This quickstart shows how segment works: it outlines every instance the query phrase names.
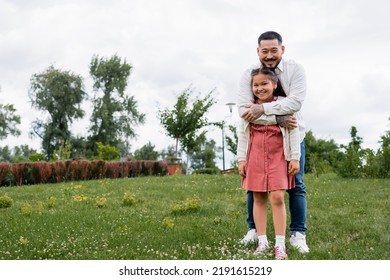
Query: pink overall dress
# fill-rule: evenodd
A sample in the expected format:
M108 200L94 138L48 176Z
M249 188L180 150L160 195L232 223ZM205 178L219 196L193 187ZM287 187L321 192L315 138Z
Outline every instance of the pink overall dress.
M262 126L264 125L250 125L250 138L247 155L247 162L246 177L243 177L242 184L243 188L249 191L260 192L268 192L278 190L285 190L293 188L295 186L294 177L288 174L288 163L285 159L283 145L283 136L280 127L276 125Z

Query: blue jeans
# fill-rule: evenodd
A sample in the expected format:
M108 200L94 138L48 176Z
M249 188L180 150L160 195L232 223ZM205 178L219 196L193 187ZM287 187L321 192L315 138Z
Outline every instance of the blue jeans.
M305 152L305 144L304 139L301 143L301 148L300 169L299 173L295 177L295 188L287 191L289 194L289 206L291 222L290 225L290 233L295 232L300 232L305 233L307 229L306 224L306 212L307 206L306 191L304 183ZM253 192L248 191L246 196L247 212L247 217L246 221L249 229L256 229L253 216Z

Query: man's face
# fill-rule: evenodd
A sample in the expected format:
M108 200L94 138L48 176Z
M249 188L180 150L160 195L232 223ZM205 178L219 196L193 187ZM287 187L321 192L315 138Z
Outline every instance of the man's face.
M271 69L275 69L281 60L284 52L284 46L280 44L279 43L277 39L272 39L274 40L264 40L260 41L260 45L257 49L257 51L260 61L264 67L270 68Z

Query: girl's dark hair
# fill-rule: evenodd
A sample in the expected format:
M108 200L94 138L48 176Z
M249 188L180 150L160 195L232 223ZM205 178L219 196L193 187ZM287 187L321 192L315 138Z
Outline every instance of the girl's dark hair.
M259 74L263 74L269 76L272 81L276 83L278 82L278 78L276 74L271 70L269 68L261 67L263 68L252 69L251 74L251 86L253 83L253 77ZM253 95L255 101L255 103L257 99L258 101L258 97L255 95Z
M262 68L253 69L251 72L251 85L253 81L253 76L255 76L259 74L263 74L269 76L273 82L277 83L278 82L278 78L276 74L271 70L270 69L265 67L260 67Z

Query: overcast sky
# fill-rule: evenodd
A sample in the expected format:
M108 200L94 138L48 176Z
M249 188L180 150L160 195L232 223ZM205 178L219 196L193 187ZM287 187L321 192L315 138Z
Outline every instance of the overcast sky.
M19 138L9 137L1 142L0 146L28 144L40 150L40 139L28 137L32 121L43 115L32 108L28 97L31 75L42 72L52 65L63 70L70 70L84 77L87 92L93 96L88 66L93 55L108 57L117 54L133 66L127 93L134 96L138 103L138 109L146 114L146 123L137 129L139 137L131 142L133 151L150 141L159 150L174 144L174 140L166 137L156 117L158 108L172 107L181 91L191 85L196 93L206 94L215 88L215 97L218 101L209 114L209 121L225 120L233 124L237 123L238 115L235 107L230 118L227 102L236 102L239 80L243 71L258 60L256 53L257 39L262 32L272 30L279 32L283 37L286 49L284 57L295 60L304 66L307 75L308 89L303 111L307 127L318 138L333 139L340 144L347 144L350 139L350 127L356 125L359 135L364 139L364 147L378 149L380 137L389 128L390 106L390 3L386 0L324 0L314 1L304 0L288 1L236 0L140 0L119 1L87 0L45 0L0 0L0 103L14 105L22 119L22 134ZM85 135L89 123L87 119L74 124L73 130L76 135ZM221 130L211 127L208 136L221 145ZM90 106L85 103L85 109L90 113Z

